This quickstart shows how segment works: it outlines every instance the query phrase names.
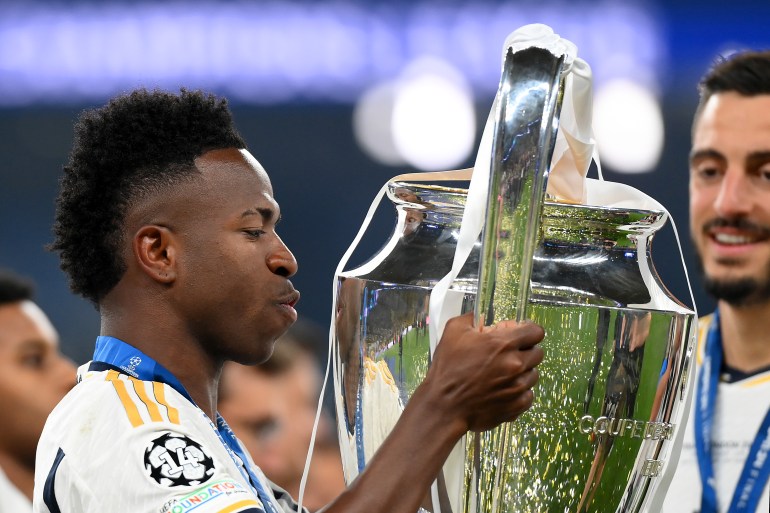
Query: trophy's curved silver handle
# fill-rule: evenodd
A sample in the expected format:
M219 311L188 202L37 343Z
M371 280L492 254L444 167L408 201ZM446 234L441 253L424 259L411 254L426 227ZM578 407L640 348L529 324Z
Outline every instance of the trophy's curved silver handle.
M480 260L478 293L475 314L476 326L489 325L503 319L524 320L529 296L533 257L537 243L550 163L554 148L563 94L564 56L557 56L547 49L531 47L514 52L510 47L506 54L498 94L493 137L488 200L482 243L482 256ZM501 280L505 287L496 287L496 283Z

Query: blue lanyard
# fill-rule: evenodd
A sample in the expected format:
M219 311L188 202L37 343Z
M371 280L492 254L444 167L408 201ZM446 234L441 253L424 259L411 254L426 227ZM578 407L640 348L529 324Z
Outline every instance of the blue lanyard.
M187 391L175 376L158 362L132 346L114 337L98 336L96 342L93 361L105 363L125 373L143 381L154 381L164 383L172 387L194 405L197 406ZM200 413L206 418L244 477L250 482L267 513L279 513L275 508L268 493L264 489L260 481L249 464L246 456L231 429L218 412L215 425L199 408Z
M705 342L704 357L697 384L694 423L695 443L702 484L701 513L717 513L717 497L711 449L711 433L723 353L718 309L714 314ZM755 513L770 472L770 411L768 411L756 435L732 497L728 513Z

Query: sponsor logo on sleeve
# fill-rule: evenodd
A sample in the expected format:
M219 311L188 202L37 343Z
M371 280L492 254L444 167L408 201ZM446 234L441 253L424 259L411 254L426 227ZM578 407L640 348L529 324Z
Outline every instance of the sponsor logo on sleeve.
M193 486L203 484L214 475L215 465L212 457L202 445L186 436L168 432L156 438L147 446L144 456L144 463L147 475L160 485L168 487Z
M227 479L210 483L180 498L176 498L167 502L159 511L159 513L186 513L198 507L221 498L233 498L242 499L246 498L254 500L259 504L246 487L235 481Z

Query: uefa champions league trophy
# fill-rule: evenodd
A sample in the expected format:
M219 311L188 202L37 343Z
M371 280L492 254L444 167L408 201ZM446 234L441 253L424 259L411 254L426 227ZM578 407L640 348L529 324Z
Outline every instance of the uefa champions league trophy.
M545 48L506 49L495 115L484 230L449 285L445 298L456 314L475 310L477 323L489 324L506 318L531 319L545 327L544 354L533 407L515 421L483 433L469 433L457 444L420 510L440 513L555 512L563 513L655 511L675 463L686 410L695 315L672 296L661 283L650 258L652 235L665 224L667 215L663 209L626 208L559 202L545 196L565 85L565 58ZM336 275L335 320L332 341L338 425L346 481L352 482L387 436L416 387L423 381L431 361L430 294L453 266L463 212L469 197L467 190L396 179L387 184L387 194L399 213L395 230L383 249L360 267L342 270Z

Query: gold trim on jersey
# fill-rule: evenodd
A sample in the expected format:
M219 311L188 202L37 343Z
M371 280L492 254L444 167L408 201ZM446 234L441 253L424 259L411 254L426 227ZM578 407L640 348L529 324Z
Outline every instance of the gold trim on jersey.
M233 513L243 508L248 507L261 507L261 505L256 501L252 499L247 500L243 500L226 507L218 512L216 513Z
M770 371L767 371L752 377L739 381L739 383L743 388L747 388L764 384L770 381Z
M165 398L165 389L163 384L158 382L153 382L153 387L155 396L158 402L165 407L168 415L169 421L175 424L180 424L179 413L177 409L170 405L168 403Z
M163 421L158 404L154 402L150 399L142 382L136 378L130 376L129 379L133 385L136 393L149 412L150 418L153 422L159 422Z
M170 422L174 424L180 424L178 410L166 402L164 384L152 381L152 393L148 393L146 382L133 377L123 375L117 371L112 369L107 371L105 379L112 383L128 417L129 421L134 428L140 426L147 422ZM163 412L166 412L165 418Z
M705 347L705 343L712 319L713 315L709 314L698 319L698 332L695 351L697 364L698 366L702 365Z
M114 370L109 370L107 373L106 380L112 382L113 385L122 404L130 422L133 427L137 427L143 424L143 421L137 408L130 396L124 381L120 379L120 374Z

